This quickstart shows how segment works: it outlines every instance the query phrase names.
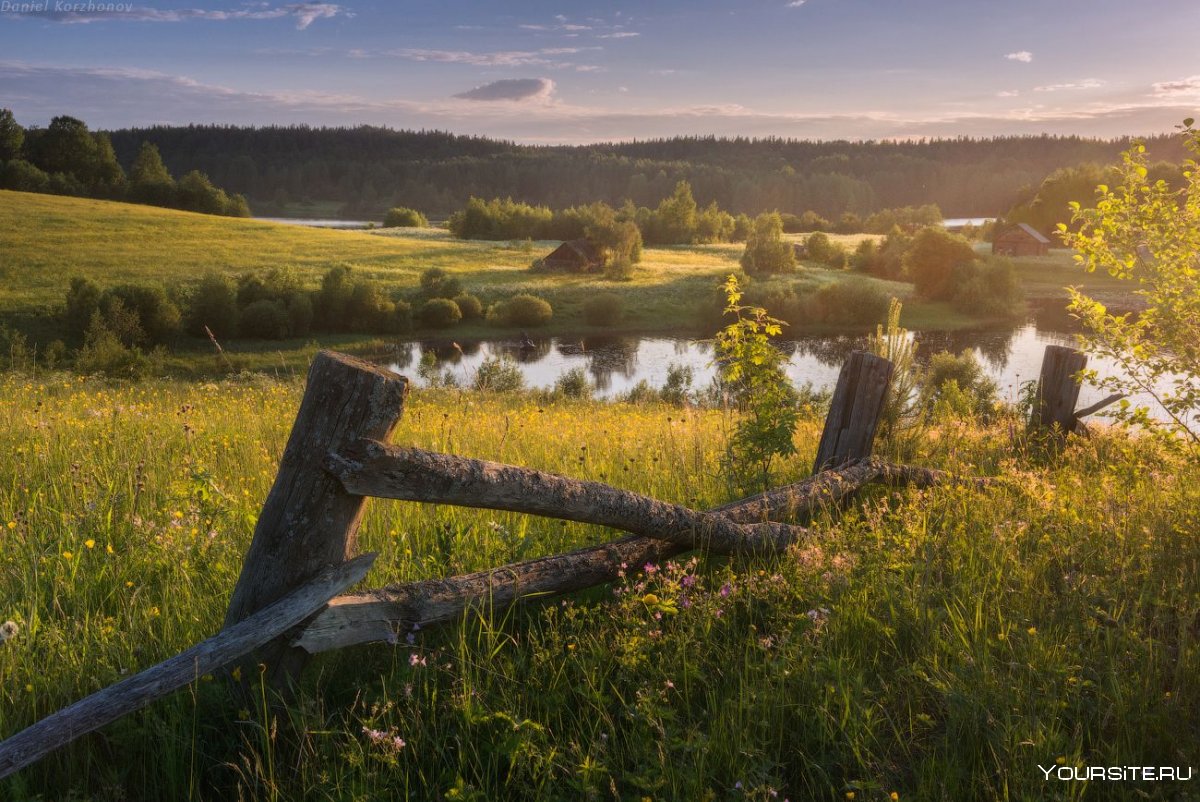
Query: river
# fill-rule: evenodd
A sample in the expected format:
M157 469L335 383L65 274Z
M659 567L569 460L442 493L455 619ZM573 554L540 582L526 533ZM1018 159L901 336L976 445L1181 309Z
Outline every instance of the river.
M598 397L614 399L643 381L656 388L663 386L671 364L689 365L694 373L694 389L709 384L715 374L712 343L701 339L656 335L583 336L533 337L534 348L522 348L518 337L479 341L429 340L400 344L379 360L416 380L416 370L424 354L436 353L443 370L448 372L461 384L470 384L477 366L486 358L498 355L510 356L518 364L528 387L549 388L567 371L581 366L587 373ZM919 360L927 361L934 352L972 350L998 388L1001 399L1015 403L1022 383L1037 379L1045 346L1077 344L1065 314L1044 311L1015 326L999 329L914 332ZM779 343L787 356L787 373L797 387L810 384L815 389L832 389L843 361L853 349L866 347L867 335L802 336ZM1098 401L1108 393L1086 384L1080 395L1080 407ZM1094 358L1088 364L1102 375L1115 373L1117 366ZM1146 394L1130 399L1157 411L1153 399Z

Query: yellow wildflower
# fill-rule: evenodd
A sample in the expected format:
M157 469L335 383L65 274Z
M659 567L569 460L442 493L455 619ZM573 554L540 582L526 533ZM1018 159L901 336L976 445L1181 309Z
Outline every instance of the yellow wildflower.
M94 548L95 544L95 540L88 538L84 543L85 547L90 550Z

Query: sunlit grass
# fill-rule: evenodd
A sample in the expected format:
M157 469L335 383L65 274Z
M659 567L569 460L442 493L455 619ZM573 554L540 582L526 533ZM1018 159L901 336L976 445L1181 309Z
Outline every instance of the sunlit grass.
M226 698L222 682L203 680L0 784L2 798L257 799L846 799L1025 799L1068 798L1082 789L1045 782L1036 764L1187 765L1200 753L1200 469L1114 433L1076 440L1058 457L1028 444L1003 422L991 427L944 422L909 457L922 464L1012 479L992 490L872 491L843 516L820 516L816 544L773 559L630 568L618 586L495 616L483 611L439 631L413 633L413 644L366 646L315 660L288 727L263 730L256 705ZM298 379L114 385L62 375L0 377L0 621L13 620L19 634L0 644L0 738L121 677L171 655L218 630L259 508L269 487L301 393ZM719 468L727 423L722 412L425 390L413 394L395 441L593 478L700 508L737 495ZM503 513L377 501L366 515L359 548L382 552L368 583L443 576L610 539L612 531ZM798 455L778 468L779 482L803 477L813 456L820 416L810 411L797 434ZM1089 787L1088 798L1126 798L1128 783ZM1181 785L1146 784L1150 798L1175 798Z

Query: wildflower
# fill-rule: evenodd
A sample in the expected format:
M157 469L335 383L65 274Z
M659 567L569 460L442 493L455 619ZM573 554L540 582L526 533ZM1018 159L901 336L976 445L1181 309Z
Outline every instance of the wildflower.
M113 547L111 543L107 544L105 549L107 554L111 555L115 553Z
M694 586L696 584L697 578L694 574L688 574L683 577L680 581L681 586L685 588L689 588Z
M659 569L655 564L648 562L643 567L644 572L648 575L652 575L656 573Z
M94 548L95 544L95 540L88 538L84 543L85 547L90 550Z
M642 597L642 602L647 605L655 605L659 603L659 598L655 594L651 593L647 593Z
M66 550L62 552L62 557L67 560L71 560L73 558L73 554L70 550Z
M0 625L0 644L15 637L19 632L19 626L13 621L9 620Z
M899 798L898 792L894 791L889 794L889 799L893 802L898 802Z
M719 591L719 593L722 598L726 598L730 596L733 589L731 584L727 582L722 585Z
M427 666L427 660L425 657L418 655L415 651L409 655L409 663L410 667L423 666Z
M1028 628L1027 633L1032 636L1035 636L1037 633L1037 628L1033 626L1032 626Z
M854 791L847 791L845 795L846 800L853 800L857 797Z
M7 524L7 528L11 530L16 528L17 525L15 521L8 521Z

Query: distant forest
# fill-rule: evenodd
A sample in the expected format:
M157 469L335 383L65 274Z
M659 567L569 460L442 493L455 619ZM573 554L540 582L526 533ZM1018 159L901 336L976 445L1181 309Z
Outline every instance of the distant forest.
M389 207L402 204L441 218L463 207L470 197L512 199L559 208L600 201L652 206L686 179L700 204L713 202L734 213L754 214L775 209L798 214L810 209L832 220L846 211L863 215L886 208L937 204L949 217L1001 215L1032 197L1043 180L1056 169L1090 163L1111 164L1131 140L1044 136L858 142L699 137L576 146L529 146L484 138L363 126L351 128L194 126L113 130L109 135L119 161L129 168L143 142L152 142L173 174L200 170L228 191L245 195L258 214L277 213L303 202L334 204L342 215L380 218ZM1146 140L1153 159L1179 161L1183 154L1178 138L1164 135Z

